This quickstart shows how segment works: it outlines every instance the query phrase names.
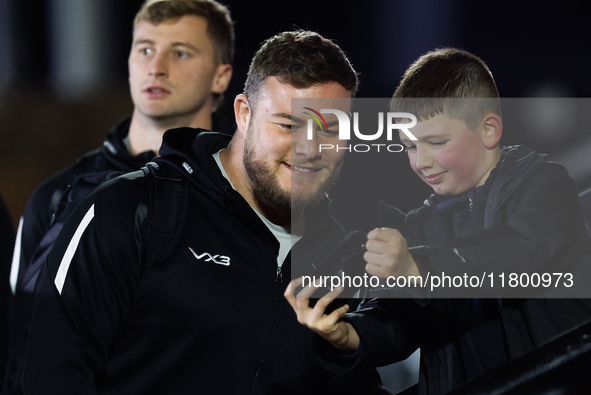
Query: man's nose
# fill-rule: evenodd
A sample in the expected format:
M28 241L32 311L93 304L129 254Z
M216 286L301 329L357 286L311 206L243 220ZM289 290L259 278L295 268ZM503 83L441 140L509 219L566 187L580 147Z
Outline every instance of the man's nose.
M168 73L168 63L165 54L161 53L156 53L152 59L150 64L149 75L153 77L157 77L166 76Z
M302 156L310 160L318 158L321 156L321 152L319 149L319 140L316 132L310 134L306 133L296 133L292 138L292 143L296 156Z

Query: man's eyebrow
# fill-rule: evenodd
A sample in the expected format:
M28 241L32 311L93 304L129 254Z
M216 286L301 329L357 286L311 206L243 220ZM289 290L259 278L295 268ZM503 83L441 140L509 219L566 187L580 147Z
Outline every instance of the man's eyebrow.
M290 120L295 123L299 124L303 124L304 120L287 113L273 113L272 116L275 117L284 118ZM327 122L327 127L329 128L331 127L339 124L338 120L334 121Z
M198 52L199 51L197 48L190 44L186 42L174 42L169 46L174 47L186 47L193 50ZM134 46L146 44L150 45L154 45L156 43L152 40L148 39L137 39L133 44Z
M198 52L199 50L199 49L188 43L184 42L173 42L171 45L171 47L186 47Z
M136 45L147 44L153 45L154 43L154 41L147 39L139 39L135 41L134 41L133 45L136 46Z
M294 122L299 123L303 122L303 120L299 118L295 117L288 113L283 113L279 112L281 113L273 113L272 115L273 117L284 118L290 120Z

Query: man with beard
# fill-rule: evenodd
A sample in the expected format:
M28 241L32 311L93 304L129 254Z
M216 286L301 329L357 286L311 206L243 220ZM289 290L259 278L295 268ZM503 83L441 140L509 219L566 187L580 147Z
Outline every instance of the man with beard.
M244 94L238 95L234 103L237 131L233 137L189 127L168 131L151 172L135 172L106 183L80 204L66 223L50 255L38 287L23 382L26 394L212 393L227 394L325 394L339 385L340 378L323 369L312 352L313 333L297 323L295 315L282 295L288 284L292 236L309 256L323 255L341 239L344 231L328 213L325 192L336 177L343 161L343 150L319 151L319 143L340 144L337 133L316 127L309 140L302 116L291 112L292 98L322 98L327 105L347 112L358 83L356 73L339 47L314 32L298 31L279 34L266 41L255 56L250 67ZM174 242L170 253L151 259L159 246L153 243L154 225L158 217L170 218ZM348 374L346 388L354 393L370 393L377 388L375 370ZM175 188L174 196L163 192L171 183Z

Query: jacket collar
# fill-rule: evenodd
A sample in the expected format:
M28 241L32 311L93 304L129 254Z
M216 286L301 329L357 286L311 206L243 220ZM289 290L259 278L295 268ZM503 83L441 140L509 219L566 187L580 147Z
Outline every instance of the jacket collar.
M103 156L119 170L124 171L131 171L139 169L146 163L157 155L152 151L145 151L136 156L132 155L128 150L124 141L127 137L129 133L129 127L131 122L131 118L126 118L113 128L109 133L100 150Z

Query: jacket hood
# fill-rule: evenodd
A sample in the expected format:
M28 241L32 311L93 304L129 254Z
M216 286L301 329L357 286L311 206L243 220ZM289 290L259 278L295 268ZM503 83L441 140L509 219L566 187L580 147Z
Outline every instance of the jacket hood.
M222 175L212 155L222 149L226 148L233 136L197 128L184 127L170 130L164 134L163 141L160 151L161 157L155 162L165 162L174 167L186 176L188 180L194 184L200 189L206 188L215 190L222 194L228 189L233 190L230 184Z

